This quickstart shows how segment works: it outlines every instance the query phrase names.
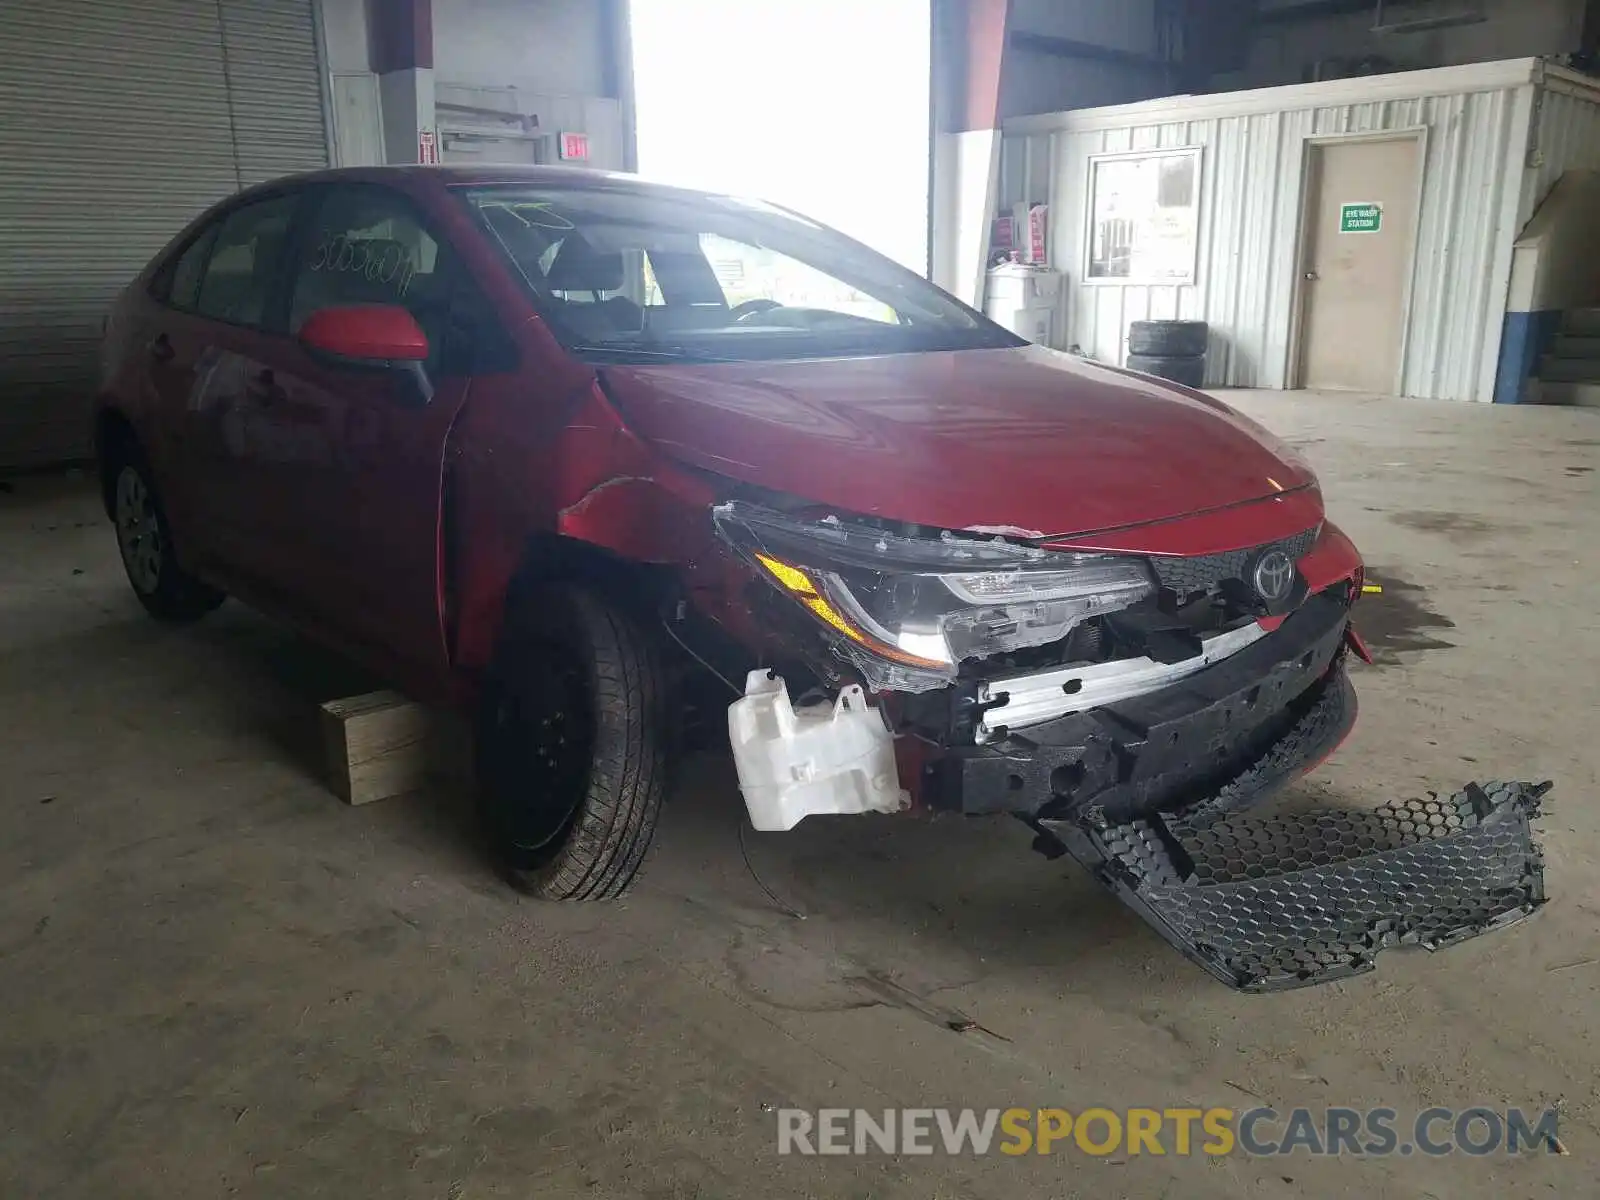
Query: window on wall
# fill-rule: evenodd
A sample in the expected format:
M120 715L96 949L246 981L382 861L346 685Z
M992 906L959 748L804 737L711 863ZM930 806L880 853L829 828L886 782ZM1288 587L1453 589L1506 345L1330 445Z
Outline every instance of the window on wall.
M1201 156L1198 148L1091 159L1090 170L1088 280L1152 284L1189 283L1194 279L1198 245L1198 217Z

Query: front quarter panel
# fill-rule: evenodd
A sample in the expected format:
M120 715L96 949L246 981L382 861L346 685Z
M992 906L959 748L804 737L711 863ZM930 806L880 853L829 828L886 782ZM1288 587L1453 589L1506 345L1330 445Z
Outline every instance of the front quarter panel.
M473 672L490 663L501 622L505 597L532 544L541 538L563 538L634 564L674 565L692 578L698 567L718 557L707 511L714 498L710 488L633 436L591 375L562 395L519 378L488 393L476 389L456 435L451 468L455 530L461 541L457 665Z

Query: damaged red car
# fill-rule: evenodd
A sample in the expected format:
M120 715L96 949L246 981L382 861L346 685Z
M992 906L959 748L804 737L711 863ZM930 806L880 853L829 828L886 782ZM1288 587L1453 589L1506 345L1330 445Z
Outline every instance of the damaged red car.
M523 889L551 899L609 898L628 886L649 848L686 710L727 722L751 819L780 830L811 814L927 810L1019 817L1046 855L1074 854L1194 959L1237 987L1283 987L1365 969L1376 950L1398 941L1431 945L1527 914L1543 899L1529 827L1540 789L1503 784L1358 812L1261 819L1245 810L1334 750L1356 717L1346 657L1364 652L1350 625L1364 577L1355 547L1330 521L1307 463L1264 430L1209 396L1026 344L910 272L823 226L769 205L562 168L377 168L298 176L233 196L182 231L122 296L108 322L97 433L105 502L135 594L160 619L193 620L234 594L360 660L418 698L474 713L483 821L504 868Z

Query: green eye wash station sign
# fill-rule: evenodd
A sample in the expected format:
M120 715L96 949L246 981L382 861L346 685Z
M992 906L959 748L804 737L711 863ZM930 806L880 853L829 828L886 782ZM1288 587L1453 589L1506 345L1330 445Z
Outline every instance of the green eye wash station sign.
M1349 203L1341 205L1339 232L1343 234L1368 233L1377 233L1381 231L1383 216L1382 204L1366 202L1368 203Z

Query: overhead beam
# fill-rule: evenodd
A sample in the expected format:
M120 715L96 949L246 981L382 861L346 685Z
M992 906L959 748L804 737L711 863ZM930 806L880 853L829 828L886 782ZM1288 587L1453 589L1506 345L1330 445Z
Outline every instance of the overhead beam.
M1171 65L1157 58L1118 48L1022 30L1009 34L1009 45L1014 48L1063 58L1099 62L1139 69L1165 71Z
M1377 8L1376 0L1309 0L1309 2L1290 6L1259 9L1254 18L1256 25L1290 24L1332 16L1355 14L1364 12L1375 13Z

